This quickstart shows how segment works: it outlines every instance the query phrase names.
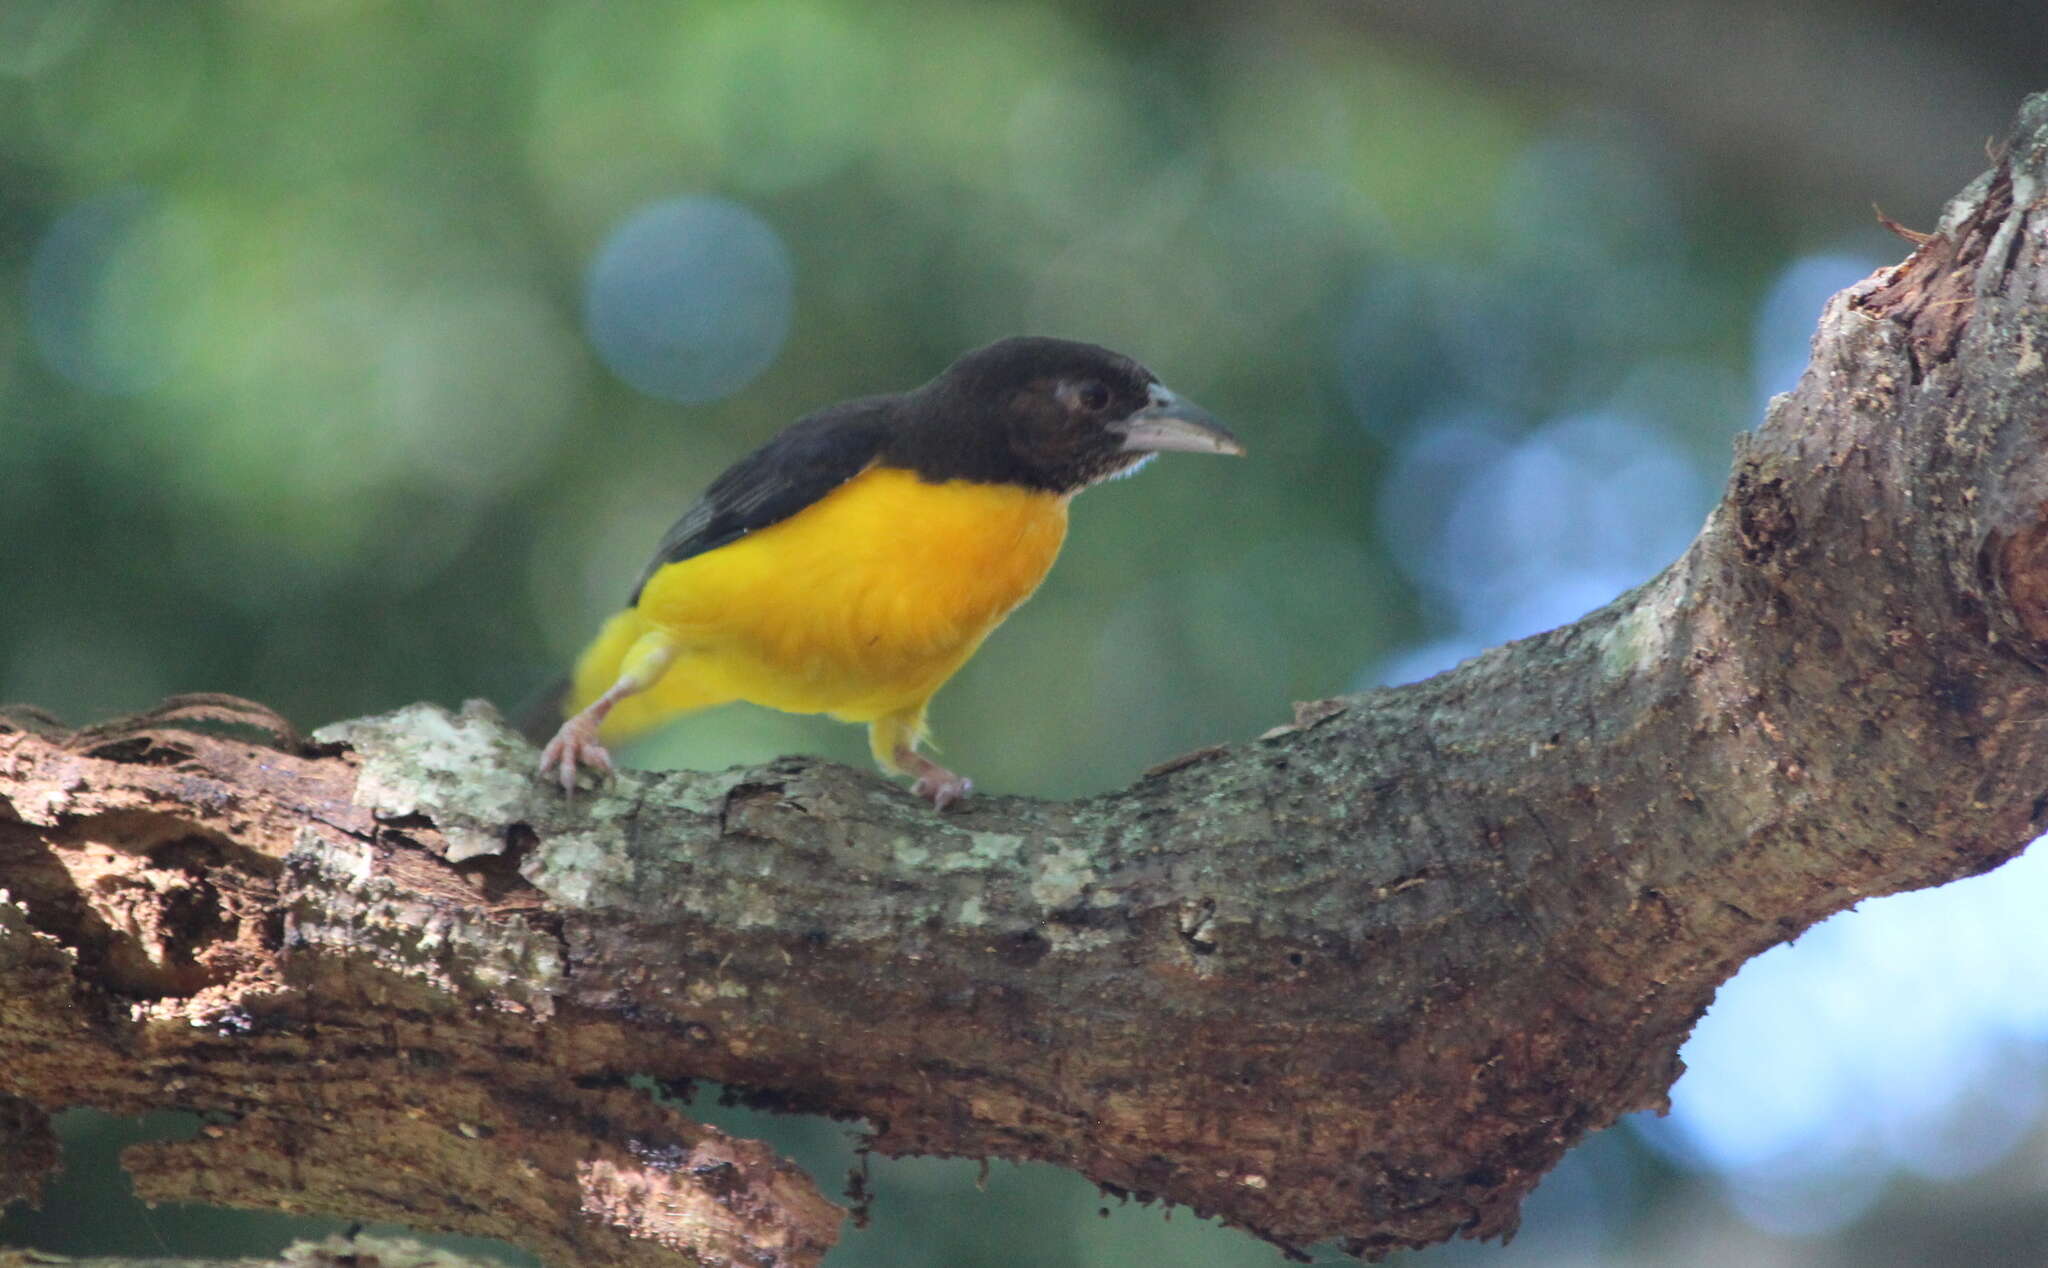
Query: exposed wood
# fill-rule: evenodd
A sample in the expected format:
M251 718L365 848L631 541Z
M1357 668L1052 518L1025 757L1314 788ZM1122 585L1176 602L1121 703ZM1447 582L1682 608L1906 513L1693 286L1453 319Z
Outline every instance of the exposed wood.
M1128 790L1071 804L988 797L944 817L868 774L800 758L723 773L634 774L573 803L530 775L532 752L487 709L412 708L299 737L251 707L207 697L71 735L19 713L0 736L0 1095L0 1129L36 1139L39 1109L185 1107L209 1118L201 1138L129 1151L145 1197L308 1208L508 1238L559 1264L814 1264L836 1234L837 1212L767 1149L688 1122L623 1084L632 1073L749 1087L763 1104L866 1118L879 1151L1053 1160L1110 1187L1185 1203L1290 1247L1333 1238L1360 1254L1512 1229L1519 1200L1583 1133L1664 1100L1683 1040L1719 985L1746 959L1863 898L1974 874L2013 856L2048 823L2048 95L2030 100L2005 155L1910 258L1829 305L1807 377L1740 446L1726 495L1687 554L1660 576L1573 625L1487 653L1425 684L1308 705L1265 736L1161 766Z

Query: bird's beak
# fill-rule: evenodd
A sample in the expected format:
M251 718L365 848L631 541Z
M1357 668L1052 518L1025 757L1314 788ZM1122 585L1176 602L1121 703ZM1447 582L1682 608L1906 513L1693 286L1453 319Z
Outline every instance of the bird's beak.
M1174 451L1242 456L1246 452L1236 437L1207 411L1158 384L1152 384L1148 404L1128 417L1121 425L1124 436L1123 450L1127 452L1153 453Z

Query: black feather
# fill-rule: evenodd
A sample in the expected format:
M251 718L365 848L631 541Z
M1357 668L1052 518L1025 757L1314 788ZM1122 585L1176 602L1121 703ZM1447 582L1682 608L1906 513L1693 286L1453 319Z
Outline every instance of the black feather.
M724 546L754 531L786 519L813 504L872 464L891 438L900 397L872 397L831 406L793 424L719 476L668 531L635 585L627 606L635 606L646 583L660 568Z

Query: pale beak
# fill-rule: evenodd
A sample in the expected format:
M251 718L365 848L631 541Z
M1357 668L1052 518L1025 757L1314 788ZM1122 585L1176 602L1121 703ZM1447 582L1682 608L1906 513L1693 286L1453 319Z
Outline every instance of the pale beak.
M1243 456L1245 448L1229 430L1202 408L1181 398L1162 385L1152 384L1149 403L1118 425L1124 436L1123 452L1193 452Z

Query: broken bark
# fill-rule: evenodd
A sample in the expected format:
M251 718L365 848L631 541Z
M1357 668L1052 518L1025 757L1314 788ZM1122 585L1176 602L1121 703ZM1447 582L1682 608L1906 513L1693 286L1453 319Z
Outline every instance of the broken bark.
M1633 1110L1663 1105L1682 1042L1720 984L1747 959L1864 898L1976 874L2016 854L2048 818L2048 95L2029 100L2005 154L1912 257L1832 301L1805 378L1740 445L1727 493L1688 552L1663 574L1575 624L1495 650L1428 682L1311 705L1260 739L1191 755L1116 793L1065 804L986 796L943 818L873 776L799 757L732 772L633 773L572 802L530 776L532 752L487 708L414 707L300 737L250 705L204 697L72 734L16 713L0 737L0 1131L33 1142L57 1107L186 1108L209 1119L199 1139L129 1151L145 1197L308 1209L507 1238L558 1264L814 1264L834 1239L838 1213L765 1148L690 1122L623 1085L628 1075L728 1083L768 1106L865 1118L877 1151L1051 1160L1115 1189L1181 1202L1293 1248L1333 1237L1359 1255L1511 1230L1519 1200L1575 1140ZM48 1159L11 1150L0 1182L23 1186Z

